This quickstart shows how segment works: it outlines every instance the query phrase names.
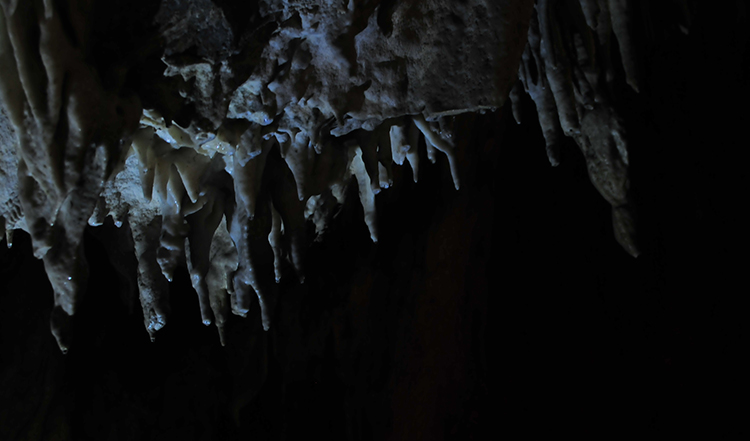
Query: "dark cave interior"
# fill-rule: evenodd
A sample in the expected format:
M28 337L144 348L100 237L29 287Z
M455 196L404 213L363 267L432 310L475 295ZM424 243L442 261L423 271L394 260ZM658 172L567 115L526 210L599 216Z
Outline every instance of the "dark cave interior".
M263 333L256 304L247 319L235 317L229 322L227 347L221 347L215 328L202 326L195 296L184 268L170 285L171 321L150 344L137 304L136 289L109 264L107 246L118 233L111 224L87 231L85 245L92 272L83 306L73 323L73 349L63 356L48 330L53 293L40 262L32 257L29 236L19 231L11 249L0 250L0 440L295 439L314 433L333 439L480 439L490 432L502 436L550 434L617 435L696 433L733 436L743 434L736 376L747 341L737 280L741 272L740 208L735 192L743 187L735 152L742 152L750 91L750 58L747 53L748 19L738 1L735 15L700 1L688 36L667 27L643 55L646 81L639 94L625 89L617 99L633 145L631 178L637 205L642 255L632 259L613 238L609 207L588 181L584 159L571 139L565 139L560 166L550 168L531 100L523 100L524 124L515 124L508 105L496 112L458 118L459 162L466 186L454 191L444 157L421 168L419 183L413 183L408 166L396 170L396 188L378 194L380 242L371 243L359 204L346 204L320 242L311 243L305 284L282 280L273 329Z

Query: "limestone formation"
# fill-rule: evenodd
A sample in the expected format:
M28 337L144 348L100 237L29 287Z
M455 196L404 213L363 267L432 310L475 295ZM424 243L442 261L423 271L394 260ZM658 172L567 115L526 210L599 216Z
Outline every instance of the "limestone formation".
M169 312L167 288L177 265L186 265L198 296L203 323L216 325L224 343L223 327L231 313L245 317L254 298L259 301L264 329L271 325L278 282L290 262L296 278L304 281L307 221L322 235L337 205L344 204L347 186L356 185L372 240L378 241L375 195L392 185L392 168L408 162L417 181L421 148L434 163L438 153L445 155L456 190L461 184L449 121L457 114L501 109L508 95L516 105L525 91L535 102L552 166L560 161L557 151L562 135L574 138L586 158L591 181L612 206L616 238L629 253L637 255L633 206L628 190L628 150L624 125L608 93L616 77L613 58L619 55L628 84L637 90L639 80L628 0L537 1L527 0L327 0L234 2L203 0L163 0L157 8L139 3L129 10L121 2L2 0L0 13L0 219L10 246L15 228L30 233L36 257L42 259L56 296L51 328L62 350L67 351L66 325L82 300L88 270L82 251L83 228L100 226L108 216L131 231L144 323L151 337L166 324Z

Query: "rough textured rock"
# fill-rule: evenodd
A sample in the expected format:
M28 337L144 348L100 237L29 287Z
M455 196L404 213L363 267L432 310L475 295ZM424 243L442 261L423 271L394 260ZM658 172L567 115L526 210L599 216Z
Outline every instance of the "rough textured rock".
M607 105L580 112L579 81L558 70L547 104L553 125L543 121L521 86L511 93L521 125L510 124L511 109L439 119L406 114L376 127L322 138L338 148L307 149L315 167L341 179L325 189L306 170L297 133L221 116L229 105L223 89L234 91L256 72L266 47L282 24L254 2L136 2L91 2L91 34L84 58L101 79L102 89L139 98L145 108L97 198L81 242L91 275L73 321L56 304L42 261L33 259L31 236L17 230L13 249L0 248L0 439L297 439L315 432L333 439L471 439L493 434L593 433L603 439L654 432L741 438L736 379L747 342L733 274L742 275L739 245L732 226L743 219L731 189L744 188L727 155L744 148L735 133L747 117L733 108L748 99L747 10L742 1L720 8L702 2L691 24L675 6L692 2L633 2L634 47L642 70L636 94L622 65L617 32L596 26L605 2L568 2L570 12L551 14L550 29L570 30L569 15L597 32L593 85L605 83ZM12 124L3 128L3 173L11 178L0 207L12 207L20 199L16 129ZM607 221L624 197L638 208L639 259L631 259L612 239L613 233L627 237L633 218L616 209L620 232ZM549 167L536 117L557 136L559 167ZM181 25L200 31L214 29L217 39L199 56L200 39L178 31ZM273 306L271 328L265 333L253 283ZM57 323L67 355L60 354L48 332L50 315ZM569 100L565 124L581 131L565 137L557 100ZM627 165L615 135L627 129ZM572 71L581 58L564 45ZM22 212L2 208L23 229ZM295 266L294 248L309 252ZM379 186L371 179L373 150ZM157 37L168 30L177 37L168 42ZM455 170L461 190L456 192L450 173ZM732 93L716 93L709 79ZM172 8L157 23L160 6ZM341 129L334 117L327 133ZM148 344L144 324L157 341ZM248 264L239 270L239 252Z
M622 119L614 105L612 89L616 85L612 64L615 51L615 35L628 84L638 92L639 70L635 49L631 17L635 12L628 2L608 1L593 2L588 0L560 2L539 0L536 4L529 31L528 40L519 74L519 84L532 98L537 108L539 120L546 141L549 160L554 167L560 162L559 148L561 135L574 138L587 161L589 177L599 192L612 206L615 237L625 250L636 258L639 254L634 223L635 214L629 191L627 137ZM519 91L512 91L512 101L517 107Z
M334 201L341 204L350 182L357 185L372 240L378 241L374 196L392 183L392 164L407 156L416 172L421 135L432 163L438 150L447 156L456 189L460 182L450 134L438 121L458 114L502 107L515 78L532 5L530 0L491 2L264 1L245 7L205 0L165 0L149 19L153 25L127 57L92 65L87 57L107 44L91 38L94 32L105 32L90 20L122 9L103 10L88 2L3 2L2 31L4 129L4 172L9 203L2 213L10 228L26 227L32 236L36 255L44 260L59 309L53 316L52 327L62 350L66 350L64 327L79 305L87 267L80 247L86 219L94 227L111 215L117 225L130 224L138 266L138 282L145 323L151 335L166 324L168 305L166 286L177 266L188 263L200 301L204 324L226 320L222 306L212 312L210 305L232 305L232 312L244 316L257 295L266 330L272 321L276 279L282 277L282 261L288 258L302 281L306 240L306 219L314 219L318 235L324 230ZM236 261L212 267L221 288L207 289L211 248L221 256L235 256ZM231 242L212 239L220 221L225 223ZM166 68L149 76L152 54L159 56ZM245 17L226 16L233 12L245 13ZM149 95L154 88L161 100Z
M138 266L137 279L145 326L152 338L166 324L170 309L167 285L177 268L187 266L198 296L203 324L225 325L228 311L244 317L257 297L264 330L272 326L279 282L289 263L299 281L304 281L307 234L322 235L339 205L344 203L350 185L355 185L373 243L379 241L376 195L393 184L393 166L408 160L417 181L421 146L432 163L445 154L456 190L462 181L451 127L456 115L500 109L508 95L517 107L522 86L536 104L551 164L558 165L561 134L575 139L586 159L590 181L612 206L615 237L630 254L637 256L634 206L629 190L629 154L624 125L612 98L619 74L637 92L640 79L632 20L635 8L627 1L368 1L262 1L246 5L206 0L169 0L128 14L120 2L105 7L92 2L72 0L67 2L2 2L0 38L2 109L3 204L0 213L7 230L24 229L31 235L35 255L42 259L56 295L51 327L61 349L66 352L68 322L80 304L88 273L82 243L85 225L100 226L109 215L117 226L128 225ZM132 28L144 31L130 43Z

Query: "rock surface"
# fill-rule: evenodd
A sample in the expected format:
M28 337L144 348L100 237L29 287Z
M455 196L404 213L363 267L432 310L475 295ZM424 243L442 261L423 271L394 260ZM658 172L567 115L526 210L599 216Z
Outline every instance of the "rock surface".
M748 99L747 10L742 1L722 9L702 2L695 15L685 16L673 6L692 2L652 2L632 16L642 75L634 92L619 59L619 34L610 34L612 87L606 86L607 106L580 113L575 80L569 124L580 124L582 133L564 137L554 93L550 125L518 86L513 89L520 126L510 121L511 109L432 120L414 115L396 118L387 132L379 126L370 131L383 147L385 134L409 150L390 148L393 162L411 167L378 166L378 186L335 185L299 204L299 168L286 162L301 142L289 133L267 134L244 121L212 123L223 86L236 91L253 72L264 49L251 41L269 41L281 24L242 19L262 15L257 2L144 2L93 2L91 35L84 60L98 73L103 89L138 98L145 108L96 200L81 242L91 275L73 321L55 301L42 261L34 259L30 234L16 230L14 247L0 252L0 439L281 439L323 434L332 439L479 439L488 433L548 435L592 433L603 439L648 433L740 438L737 381L746 346L742 305L732 275L744 275L735 225L743 219L731 189L741 189L743 174L731 172L730 152L742 151L744 113L725 111ZM328 156L330 169L372 184L366 163L370 139L355 130L341 136L346 154ZM623 195L639 209L638 259L631 259L612 239L611 212ZM3 144L3 174L10 177L0 207L21 230L27 217L12 208L20 200L17 144ZM545 130L557 130L559 167L550 167L536 115ZM275 306L267 333L251 286L255 282ZM601 2L566 2L596 30ZM177 31L181 25L198 32L215 29L216 38L200 56L192 34ZM621 122L627 130L627 173L613 130ZM49 332L50 315L56 322L68 355L59 354ZM221 76L222 61L244 72L238 82ZM229 180L227 157L232 148L242 175ZM295 270L293 237L308 251ZM221 178L191 185L192 172ZM5 123L2 140L16 138L16 126ZM305 230L288 227L302 209ZM197 81L218 64L218 80ZM718 75L726 94L706 86ZM599 84L608 84L606 69L597 64ZM169 29L175 37L168 43L154 38ZM223 15L214 28L200 23L203 16L216 19ZM196 142L216 152L211 156L189 145ZM568 29L563 13L551 29ZM306 174L303 195L317 183ZM453 160L437 151L451 143ZM251 263L238 272L239 252ZM378 163L387 157L385 148L375 150ZM222 338L201 323L212 320ZM289 202L283 217L275 202ZM592 175L607 200L591 186ZM157 339L149 344L144 324ZM223 47L246 47L241 54ZM453 169L461 188L454 190ZM245 292L237 296L235 280Z
M374 196L392 183L392 163L408 156L416 170L419 145L423 141L433 162L436 150L447 155L456 189L460 183L450 134L436 121L459 114L501 107L514 80L533 3L529 0L446 2L309 1L303 2L264 1L244 7L205 0L169 0L152 9L113 20L111 12L124 12L117 3L109 9L79 0L56 4L3 2L2 54L5 66L2 78L4 152L3 174L8 203L0 214L10 229L25 228L32 236L36 256L42 259L55 292L56 311L51 324L61 349L67 351L65 327L79 305L88 271L81 245L85 222L97 227L109 215L118 226L128 223L138 264L138 283L145 325L151 336L165 325L169 308L165 286L178 266L188 264L200 300L203 323L226 322L226 304L235 314L246 315L253 297L258 297L265 329L270 326L283 260L290 260L299 279L304 279L307 219L316 218L317 235L324 230L333 206L343 203L348 184L356 182L372 240L378 241ZM114 22L111 33L130 30L132 17L149 13L146 31L124 55L90 62L90 56L116 47L122 40L106 41L105 31L96 25L99 16ZM230 260L210 259L210 250Z
M521 87L535 101L551 164L558 165L561 134L575 139L586 159L591 182L612 206L615 237L629 254L637 256L634 206L629 189L629 153L624 124L613 101L613 89L621 75L636 92L640 79L632 21L634 10L626 1L390 1L350 0L227 2L204 0L169 0L128 12L120 1L109 5L73 0L66 2L2 2L0 53L2 57L2 161L3 197L0 216L9 232L21 228L31 234L35 257L42 259L56 297L50 325L62 351L66 352L69 320L80 305L88 273L82 242L86 225L101 226L109 216L117 227L127 225L138 267L137 280L145 326L152 338L166 324L170 309L167 285L177 268L186 266L198 296L203 324L216 323L220 334L230 312L245 317L256 297L266 331L273 321L279 283L289 263L297 280L305 280L305 256L311 236L320 236L355 184L372 242L379 241L376 195L393 184L393 166L408 161L417 181L421 148L433 164L439 152L446 157L455 189L462 181L452 126L457 115L499 109L508 95L517 106Z

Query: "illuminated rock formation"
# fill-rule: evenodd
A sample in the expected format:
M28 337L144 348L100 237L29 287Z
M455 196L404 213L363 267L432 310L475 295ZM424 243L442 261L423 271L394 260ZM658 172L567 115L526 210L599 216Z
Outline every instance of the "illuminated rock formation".
M156 11L145 9L144 35L122 52L128 35L110 45L101 35L115 34L132 23L125 19L108 32L104 18L123 13L89 1L4 1L0 10L0 41L2 116L0 123L0 216L10 245L14 228L30 233L36 257L42 259L56 296L51 329L63 351L67 351L66 327L81 301L88 272L81 243L86 224L99 227L107 216L130 230L138 265L138 284L145 325L151 337L166 324L169 308L167 285L178 265L186 265L199 298L203 323L215 323L224 342L223 328L231 312L244 317L257 296L265 330L271 325L278 281L289 261L298 280L304 281L307 221L320 236L351 185L356 185L372 241L378 241L375 196L392 185L392 167L408 162L417 181L421 147L434 164L444 154L456 189L461 187L450 123L456 115L502 108L508 95L516 105L523 89L535 102L552 165L558 164L557 146L562 135L574 138L586 158L592 183L612 206L616 238L630 255L637 255L632 204L629 193L627 140L621 119L611 102L609 88L616 87L613 58L619 53L628 84L637 90L639 79L627 1L588 0L561 2L521 0L423 1L267 1L222 7L209 0L164 0Z

